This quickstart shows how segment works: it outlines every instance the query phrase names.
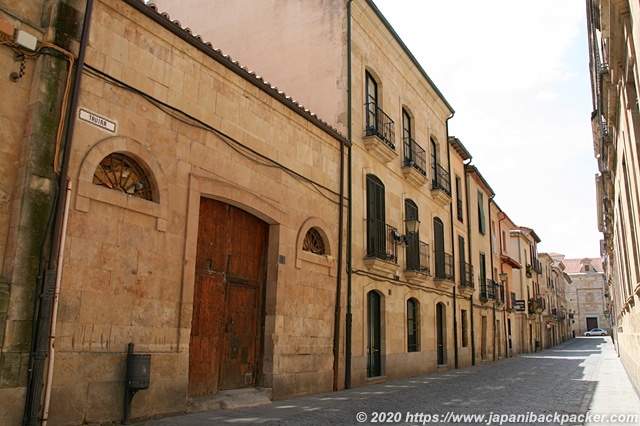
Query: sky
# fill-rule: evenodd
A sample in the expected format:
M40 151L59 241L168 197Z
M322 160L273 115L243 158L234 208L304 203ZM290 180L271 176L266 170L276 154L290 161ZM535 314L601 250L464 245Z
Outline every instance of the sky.
M597 211L595 177L598 171L594 154L590 118L592 108L588 61L586 2L582 0L547 0L525 1L503 0L373 0L376 5L456 113L449 121L449 135L458 137L473 157L471 164L475 165L494 191L496 204L518 225L532 228L540 238L538 252L565 254L566 258L600 257L601 234L597 228Z

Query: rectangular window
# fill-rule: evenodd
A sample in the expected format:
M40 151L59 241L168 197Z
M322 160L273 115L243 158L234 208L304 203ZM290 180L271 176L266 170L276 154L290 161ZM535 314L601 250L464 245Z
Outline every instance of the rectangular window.
M480 261L479 267L480 269L479 274L481 297L486 300L488 297L487 283L486 272L486 257L484 253L480 253L479 261Z
M486 232L486 225L484 207L483 193L480 191L478 191L478 214L479 228L479 232L484 235Z
M404 164L407 165L413 160L412 155L411 146L412 136L411 119L407 111L403 109L402 112L403 139L404 151Z
M462 347L468 347L468 336L467 315L467 310L461 310L461 329Z
M458 220L463 221L463 203L461 187L461 178L457 176L455 182L456 188L457 210L457 216Z
M407 352L418 352L418 302L414 299L409 299L407 302Z
M502 231L502 239L503 243L502 244L502 248L501 253L508 253L508 248L507 243L506 232L504 231Z
M491 232L491 237L493 253L497 253L497 245L495 227L495 221L492 221L491 223L492 227Z

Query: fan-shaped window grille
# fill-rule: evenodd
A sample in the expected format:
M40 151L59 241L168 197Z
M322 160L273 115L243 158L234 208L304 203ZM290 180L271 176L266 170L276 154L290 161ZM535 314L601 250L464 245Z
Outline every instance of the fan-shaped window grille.
M316 228L310 228L306 234L303 243L303 251L309 251L316 254L321 255L325 255L325 247L324 242L320 233Z
M134 160L128 156L122 153L111 153L104 158L97 167L94 173L93 180L94 184L118 191L147 200L154 201L154 193L151 181L142 167Z

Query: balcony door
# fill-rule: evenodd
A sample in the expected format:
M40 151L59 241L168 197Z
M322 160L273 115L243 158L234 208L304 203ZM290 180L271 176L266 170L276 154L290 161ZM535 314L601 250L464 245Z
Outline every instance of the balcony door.
M366 134L367 136L375 134L379 131L378 127L377 112L377 106L378 90L377 83L370 73L366 71L366 88L365 86L366 94Z
M436 322L437 344L437 365L446 365L446 353L445 348L446 334L445 325L446 327L445 314L445 309L444 304L440 302L436 306Z
M385 188L381 181L374 175L367 175L366 181L367 195L367 257L385 258L386 254L386 229L385 206Z
M367 366L367 377L378 377L382 375L382 360L381 353L382 349L381 338L381 297L379 293L375 291L370 291L367 295L367 349L368 353Z
M435 276L437 279L441 279L445 277L445 259L444 236L444 224L437 216L434 220L434 240L435 262Z
M459 262L459 266L460 284L465 285L472 284L465 281L467 276L466 271L466 258L465 241L464 237L459 235L458 237L459 243L458 241L459 255L458 254Z
M419 236L419 232L410 232L405 226L406 244L406 270L415 271L421 270L420 266L420 257ZM405 222L412 220L418 220L418 207L411 199L405 199ZM425 267L429 265L421 265Z

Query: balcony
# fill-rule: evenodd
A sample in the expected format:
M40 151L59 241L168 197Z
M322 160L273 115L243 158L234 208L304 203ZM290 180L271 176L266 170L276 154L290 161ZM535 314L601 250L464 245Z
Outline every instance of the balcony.
M529 299L528 308L528 313L532 315L537 314L541 314L546 308L546 301L545 299L541 297L536 297L538 298L531 298Z
M443 206L449 203L451 199L451 189L450 176L449 172L445 169L439 164L434 164L434 172L432 178L432 189L431 191L432 195L436 201L440 202Z
M394 123L388 115L374 103L366 103L365 109L366 124L364 134L364 144L368 151L381 162L386 163L394 159L398 156L396 150L394 130Z
M404 150L403 173L406 179L418 186L424 185L427 181L426 162L426 151L421 147L410 137L405 137L403 141Z
M533 259L533 264L532 266L534 271L541 275L542 272L542 265L540 261L536 258Z
M445 281L449 282L453 284L454 274L453 256L450 254L443 251L434 250L435 266L435 276L434 278L438 284L442 284Z
M417 241L417 244L411 242L411 234L410 233L406 249L406 263L405 276L409 282L420 284L425 283L427 277L431 275L431 265L429 245L426 243L421 241Z
M366 253L364 261L365 265L371 270L383 274L393 274L397 268L397 246L392 236L397 230L393 227L377 219L366 219L367 241Z
M492 300L496 300L497 289L499 285L498 283L491 279L486 279L481 281L480 296L480 300L484 302Z
M468 263L464 263L463 270L461 270L460 289L460 293L467 296L473 293L474 289L474 284L473 280L474 276L473 271L473 266Z

